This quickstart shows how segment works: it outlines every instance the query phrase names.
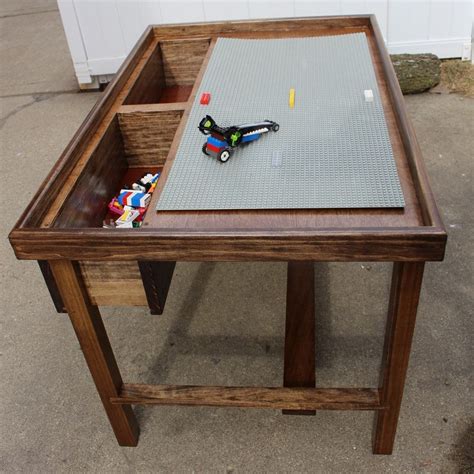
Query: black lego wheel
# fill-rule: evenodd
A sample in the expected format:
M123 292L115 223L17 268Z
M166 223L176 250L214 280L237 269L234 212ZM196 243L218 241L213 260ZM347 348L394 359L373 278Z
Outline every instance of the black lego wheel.
M278 131L280 126L279 125L278 123L274 123L272 126L272 130L275 132L277 132Z
M205 155L209 156L209 153L207 151L207 143L204 143L202 147L202 151Z

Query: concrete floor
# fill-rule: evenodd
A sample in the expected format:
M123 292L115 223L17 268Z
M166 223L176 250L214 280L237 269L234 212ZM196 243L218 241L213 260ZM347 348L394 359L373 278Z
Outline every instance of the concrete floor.
M472 376L473 298L473 198L472 173L474 101L455 95L419 95L405 98L423 150L435 194L449 232L446 261L427 265L410 366L394 455L383 457L371 455L372 413L321 412L315 417L287 417L276 411L260 410L164 407L136 410L142 429L138 448L118 448L101 406L68 318L55 313L36 263L16 260L5 237L100 93L78 93L69 55L54 0L20 2L9 0L0 5L0 62L1 225L0 293L1 297L0 472L391 472L467 472L474 467ZM103 314L125 380L146 382L280 385L282 377L285 271L283 264L178 264L164 316L152 317L143 309L104 309ZM390 268L389 264L318 264L317 269L317 378L320 385L376 385L381 350Z

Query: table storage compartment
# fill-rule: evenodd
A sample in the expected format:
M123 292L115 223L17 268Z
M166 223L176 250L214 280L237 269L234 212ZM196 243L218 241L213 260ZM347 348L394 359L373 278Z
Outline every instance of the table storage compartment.
M64 201L57 206L58 212L46 226L58 228L101 227L104 219L107 215L107 205L115 194L126 184L130 184L142 174L149 171L154 172L161 170L164 165L178 126L181 120L194 83L210 46L210 38L199 38L195 39L154 41L150 44L141 64L137 63L124 99L119 103L108 125L97 131L98 142L87 157L86 149L83 167L78 170L79 178L63 194Z
M61 228L102 227L104 219L108 213L108 205L112 198L126 185L130 186L134 181L147 172L156 172L161 170L179 121L170 117L179 116L182 111L164 113L165 117L159 112L151 112L152 119L142 124L139 119L134 121L135 114L118 114L112 121L106 130L98 145L91 154L80 175L64 202L54 222L54 228ZM124 139L123 129L127 130Z
M124 101L124 105L139 104L183 102L187 101L210 44L210 38L159 41L149 58L142 72Z

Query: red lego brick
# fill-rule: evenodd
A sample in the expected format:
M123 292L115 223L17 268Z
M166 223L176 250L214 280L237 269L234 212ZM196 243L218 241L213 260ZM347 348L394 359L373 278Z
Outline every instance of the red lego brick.
M222 147L218 147L210 143L207 143L207 148L212 151L217 153L218 152L222 149L224 148Z
M206 92L203 92L200 99L200 104L203 105L208 105L210 101L211 97L210 93Z

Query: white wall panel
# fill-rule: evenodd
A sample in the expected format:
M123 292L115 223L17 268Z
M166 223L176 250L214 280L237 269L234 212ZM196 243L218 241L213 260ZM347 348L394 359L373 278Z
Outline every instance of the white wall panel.
M338 0L295 0L295 16L313 16L336 15L340 15L342 10L341 9L341 2Z
M319 16L330 15L353 14L375 14L383 35L386 37L387 29L387 10L388 0L368 0L364 1L356 0L295 0L295 16Z
M293 1L283 0L249 0L249 16L254 19L265 18L287 18L295 16L294 8L295 8Z
M87 57L96 59L120 57L127 53L128 49L125 44L123 33L121 28L115 1L110 0L96 2L90 1L75 2L75 8L80 27Z
M136 0L136 2L139 6L141 21L144 28L151 24L159 24L164 23L161 11L160 0Z
M91 76L114 73L148 24L157 24L264 18L272 18L375 13L380 27L391 53L408 53L431 52L441 57L461 57L464 45L470 44L473 13L473 0L57 0L79 83L91 82Z
M119 1L115 1L116 8L119 20L120 27L122 31L127 50L130 50L143 32L145 27L142 20L140 8L140 2L136 0L123 0Z
M161 0L160 4L163 23L174 23L197 22L205 21L204 9L202 0Z
M410 1L404 0L395 0L389 2L388 33L388 43L397 42L420 41L429 39L430 11L430 0L414 0Z
M96 12L97 8L96 3L90 2L74 2L77 19L79 23L84 46L85 48L85 54L88 59L96 57L103 57L106 53L106 47L103 43L102 38L102 33L99 20Z
M354 0L340 0L340 10L345 14L352 15L368 13L368 7L366 1Z
M90 84L92 80L88 63L88 59L82 37L81 29L74 5L73 0L58 0L60 13L64 28L68 45L72 58L77 79L80 84Z
M234 20L241 19L249 19L248 0L203 0L204 15L206 21Z
M451 29L453 8L453 2L449 1L433 1L430 6L429 25L429 38L444 38L449 37Z
M462 36L458 33L467 30L471 31L473 23L473 7L474 1L468 0L453 0L452 2L453 10L450 35L454 37L458 35Z

